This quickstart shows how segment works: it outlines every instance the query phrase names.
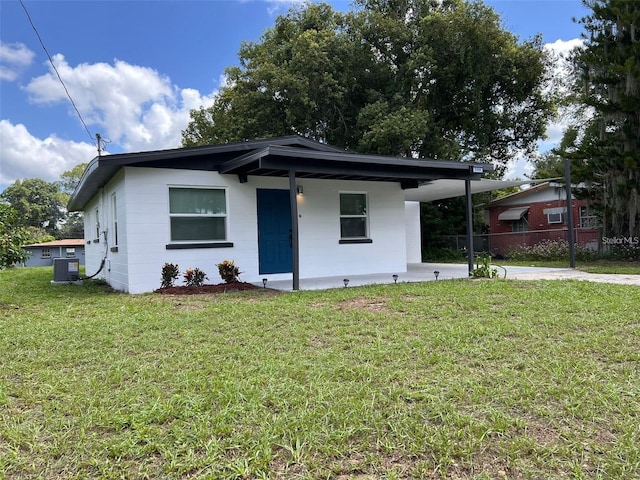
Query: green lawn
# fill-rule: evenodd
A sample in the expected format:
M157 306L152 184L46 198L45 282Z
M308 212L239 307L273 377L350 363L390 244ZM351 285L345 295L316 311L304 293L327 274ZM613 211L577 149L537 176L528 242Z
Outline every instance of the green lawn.
M111 293L99 285L50 285L51 269L0 270L0 478L170 478L375 479L425 478L488 479L511 478L640 478L640 287L576 282L520 282L500 280L460 280L277 294L264 290L215 296L170 297Z

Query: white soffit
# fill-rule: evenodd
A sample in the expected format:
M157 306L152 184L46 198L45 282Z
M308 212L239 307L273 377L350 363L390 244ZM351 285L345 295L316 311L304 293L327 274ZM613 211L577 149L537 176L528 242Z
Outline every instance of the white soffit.
M465 195L465 181L461 180L445 179L441 179L432 181L415 189L409 189L405 190L405 200L409 201L428 202ZM481 179L481 180L470 181L471 193L479 193L517 186L545 182L549 179L541 180L517 180L512 181L506 180L501 180Z

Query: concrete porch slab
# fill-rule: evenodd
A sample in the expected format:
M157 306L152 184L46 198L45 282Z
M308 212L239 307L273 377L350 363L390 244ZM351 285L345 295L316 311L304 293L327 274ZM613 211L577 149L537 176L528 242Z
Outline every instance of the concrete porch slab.
M388 272L375 274L338 276L304 279L300 279L300 290L321 290L333 288L344 288L344 279L349 278L348 287L376 284L394 284L393 273L398 275L398 282L413 282L436 281L435 271L439 272L437 280L444 280L468 278L468 264L434 263L407 264L407 272ZM531 275L566 271L571 269L512 266L506 266L507 272L507 278L524 274ZM267 287L278 290L287 291L292 291L292 281L288 280L268 281ZM505 273L500 269L498 269L501 277ZM259 286L263 284L254 283Z

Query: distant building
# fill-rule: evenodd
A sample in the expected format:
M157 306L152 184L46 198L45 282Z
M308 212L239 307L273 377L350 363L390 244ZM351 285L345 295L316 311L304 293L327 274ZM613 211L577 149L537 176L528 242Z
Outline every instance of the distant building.
M28 258L24 265L28 267L37 266L52 266L54 258L77 258L80 262L80 264L84 264L85 256L85 243L84 239L65 239L35 244L25 245L22 248L28 253Z
M490 253L495 256L507 256L510 249L516 246L533 246L545 240L568 240L566 192L564 185L552 182L546 182L530 188L492 201L485 205L485 210L488 214L490 229ZM585 200L572 199L573 223L576 244L597 251L600 235L600 223L595 213Z

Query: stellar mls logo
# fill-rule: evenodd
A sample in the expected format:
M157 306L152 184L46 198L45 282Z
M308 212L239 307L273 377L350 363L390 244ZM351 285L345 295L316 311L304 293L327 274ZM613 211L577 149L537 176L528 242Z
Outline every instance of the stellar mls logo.
M636 236L633 237L629 236L627 237L621 236L619 237L602 237L602 243L605 245L619 245L632 246L636 246L640 245L640 237Z

